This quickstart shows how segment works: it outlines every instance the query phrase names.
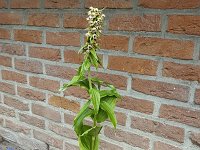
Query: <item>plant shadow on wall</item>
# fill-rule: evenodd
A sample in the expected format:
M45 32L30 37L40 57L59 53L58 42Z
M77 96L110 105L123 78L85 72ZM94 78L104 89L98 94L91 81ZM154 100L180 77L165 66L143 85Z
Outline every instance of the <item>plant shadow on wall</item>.
M78 137L80 150L99 150L99 135L102 128L101 123L105 121L108 117L116 129L117 122L114 110L116 103L120 98L120 96L116 90L114 86L99 79L91 76L91 67L98 69L99 65L101 65L101 61L99 57L96 52L99 48L97 41L101 33L104 19L105 15L101 12L104 10L99 10L96 8L90 7L88 14L89 17L87 19L89 23L89 27L87 29L88 32L86 34L87 40L84 46L80 49L79 53L84 54L84 59L76 74L69 83L65 84L61 87L60 91L63 91L72 86L79 86L83 88L87 91L90 96L88 100L83 106L80 111L77 115L74 120L74 129ZM83 122L85 118L91 118L93 122L93 126L85 125Z

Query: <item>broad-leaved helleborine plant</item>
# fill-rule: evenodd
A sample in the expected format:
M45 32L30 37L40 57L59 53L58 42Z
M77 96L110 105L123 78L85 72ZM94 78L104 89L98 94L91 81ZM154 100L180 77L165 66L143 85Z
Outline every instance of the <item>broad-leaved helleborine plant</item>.
M78 86L85 89L88 93L90 97L87 101L82 107L80 111L77 115L74 120L74 129L78 137L79 144L80 150L98 150L99 146L99 134L102 128L101 123L109 118L113 125L116 129L117 122L114 110L116 103L120 98L120 96L116 90L114 86L95 77L91 76L91 67L98 69L99 65L101 65L101 61L99 57L96 53L100 48L97 42L101 34L104 20L105 16L102 12L103 11L96 8L90 7L88 14L88 26L86 36L86 42L84 46L80 49L79 53L84 54L84 59L82 63L78 69L77 74L73 77L69 83L63 85L60 90L63 91L72 86ZM93 122L92 126L84 124L84 118L91 118Z

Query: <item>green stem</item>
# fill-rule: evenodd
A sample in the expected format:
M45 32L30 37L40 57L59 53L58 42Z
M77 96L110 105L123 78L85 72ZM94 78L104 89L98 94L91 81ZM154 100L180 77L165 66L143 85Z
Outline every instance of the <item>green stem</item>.
M91 75L91 71L89 67L88 72L88 76L89 86L90 90L92 88Z

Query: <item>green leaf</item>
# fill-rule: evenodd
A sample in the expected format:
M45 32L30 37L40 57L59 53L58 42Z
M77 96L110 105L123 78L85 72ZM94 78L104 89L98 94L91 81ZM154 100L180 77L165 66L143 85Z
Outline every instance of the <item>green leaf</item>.
M101 99L102 97L111 96L115 96L116 98L120 98L121 97L116 90L112 89L113 90L102 90L101 89L100 94Z
M103 110L101 109L99 109L99 111L97 115L96 114L96 119L98 123L104 122L108 117L107 113Z
M91 57L89 57L91 62L95 67L97 70L98 66L98 60L92 55L88 55Z
M95 114L97 114L99 110L100 100L100 96L99 91L93 88L89 90L89 95L90 93L91 98L94 108Z
M103 127L93 126L95 127L87 126L90 128L88 129L83 133L80 135L83 136L88 135L93 136L97 136L100 132L102 128ZM85 124L84 126L86 126Z
M93 139L89 136L83 136L78 138L80 150L91 150L91 149L90 146L91 148L90 144L92 140Z
M113 108L109 105L110 104L105 101L102 101L100 105L100 106L103 110L107 112L107 116L108 115L110 120L115 128L116 128L117 122L115 114Z
M91 49L90 52L95 59L98 60L98 57L95 50L93 49Z
M94 150L99 150L99 137L97 135L95 138L94 144L93 147L94 145Z

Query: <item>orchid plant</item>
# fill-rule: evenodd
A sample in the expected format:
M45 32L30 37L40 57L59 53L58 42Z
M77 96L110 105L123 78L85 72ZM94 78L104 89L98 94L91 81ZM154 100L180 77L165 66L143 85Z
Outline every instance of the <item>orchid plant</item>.
M101 123L109 119L112 123L116 129L117 122L114 110L116 103L120 98L119 94L114 86L98 78L91 76L91 67L95 67L97 71L101 62L100 58L96 53L100 48L97 42L101 34L103 26L105 16L102 11L96 8L90 7L88 14L88 26L86 36L86 42L84 46L80 49L79 53L84 54L84 59L82 63L78 69L77 74L73 77L69 83L63 84L60 90L63 91L72 86L78 86L85 89L88 93L90 97L86 103L82 107L80 111L77 115L74 120L74 129L78 137L79 144L80 150L99 150L99 134L102 128ZM93 122L93 125L88 125L84 124L84 119L91 118Z

